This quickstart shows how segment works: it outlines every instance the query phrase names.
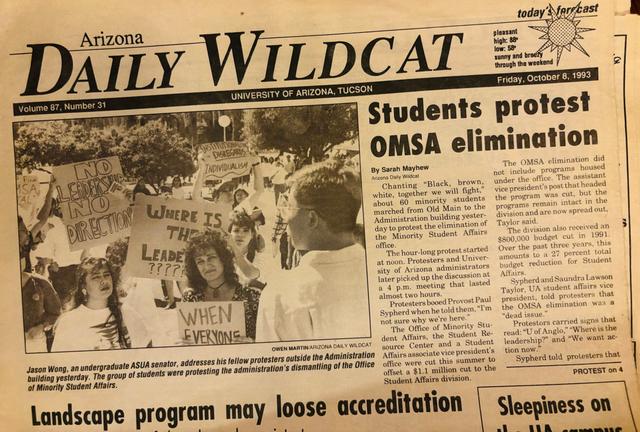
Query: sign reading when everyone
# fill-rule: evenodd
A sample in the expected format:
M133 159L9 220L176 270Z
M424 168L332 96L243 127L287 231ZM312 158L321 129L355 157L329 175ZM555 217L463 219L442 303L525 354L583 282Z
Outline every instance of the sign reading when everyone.
M180 303L178 307L179 335L189 342L198 345L208 345L231 344L239 338L246 337L244 302L240 301L213 301L211 302L192 302Z

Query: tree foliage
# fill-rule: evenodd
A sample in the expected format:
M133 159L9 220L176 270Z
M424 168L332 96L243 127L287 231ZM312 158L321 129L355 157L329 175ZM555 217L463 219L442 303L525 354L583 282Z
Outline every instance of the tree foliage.
M310 106L249 110L244 112L244 121L243 138L257 149L274 149L295 154L304 160L321 160L331 148L357 135L357 115L356 106L343 104L339 105Z
M176 131L168 128L166 124L158 120L153 120L142 125L101 127L87 127L87 123L80 121L60 121L25 123L16 127L15 136L16 165L19 169L58 165L110 156L119 156L125 177L143 177L154 185L160 184L167 176L179 174L184 175L192 175L194 168L190 151L190 142Z
M92 159L103 156L109 153L109 136L101 129L88 129L78 124L66 121L53 121L51 122L42 122L26 123L19 126L16 131L15 137L16 167L21 168L33 168L50 165L52 166Z
M130 177L143 178L154 185L158 185L169 175L191 175L194 171L194 166L190 152L190 143L178 133L171 131L160 121L151 121L143 125L130 128L118 141L117 145L113 147L113 154L119 156L125 175Z

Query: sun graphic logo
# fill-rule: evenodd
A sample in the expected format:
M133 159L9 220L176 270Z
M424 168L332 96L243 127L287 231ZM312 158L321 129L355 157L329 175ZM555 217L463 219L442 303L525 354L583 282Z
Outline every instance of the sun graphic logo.
M577 25L581 22L575 19L580 6L580 2L576 6L571 8L566 12L558 13L550 4L548 7L551 17L545 20L546 26L528 26L533 29L544 33L539 39L546 39L543 45L537 50L536 55L550 48L550 52L557 51L556 60L556 65L559 65L563 53L565 49L570 52L572 47L574 47L585 55L590 56L578 41L578 39L585 39L580 35L582 33L594 30L594 28L582 28Z

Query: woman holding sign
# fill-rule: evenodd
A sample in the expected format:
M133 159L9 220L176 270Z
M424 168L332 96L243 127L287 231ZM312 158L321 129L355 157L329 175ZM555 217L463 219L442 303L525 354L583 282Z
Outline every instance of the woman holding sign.
M75 307L61 315L56 325L52 351L119 349L135 347L147 347L152 345L142 321L134 311L130 310L123 311L121 307L116 289L119 277L109 262L103 258L88 257L82 260L76 271L76 288L73 299Z
M255 337L256 321L258 307L261 291L241 284L235 270L233 253L229 248L226 241L220 232L208 230L191 237L185 249L185 270L190 288L184 291L184 301L242 301L245 309L245 316L246 336L253 341Z

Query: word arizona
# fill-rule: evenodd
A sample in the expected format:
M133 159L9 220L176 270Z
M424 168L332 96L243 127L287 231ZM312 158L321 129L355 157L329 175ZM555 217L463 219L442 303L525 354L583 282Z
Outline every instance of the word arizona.
M100 31L100 34L91 36L85 32L83 35L80 47L98 47L111 46L134 45L140 45L144 44L143 37L141 33L131 34L105 34L104 31Z

